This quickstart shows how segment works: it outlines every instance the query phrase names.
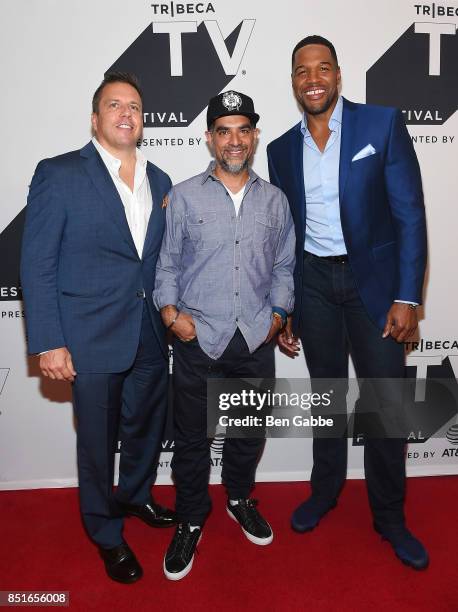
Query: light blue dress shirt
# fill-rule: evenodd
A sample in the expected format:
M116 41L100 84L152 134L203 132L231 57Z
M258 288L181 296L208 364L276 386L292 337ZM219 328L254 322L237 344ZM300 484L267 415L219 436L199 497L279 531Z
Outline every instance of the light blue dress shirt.
M343 102L340 95L329 122L330 135L322 154L307 127L305 112L301 124L301 130L304 137L303 156L304 184L306 201L306 228L304 249L318 256L342 255L347 253L343 236L340 218L339 191L339 169Z

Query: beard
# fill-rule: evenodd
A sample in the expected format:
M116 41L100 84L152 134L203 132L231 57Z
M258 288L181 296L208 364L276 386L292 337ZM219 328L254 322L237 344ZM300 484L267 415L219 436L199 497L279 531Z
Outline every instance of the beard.
M231 174L237 175L243 172L248 169L248 159L246 158L242 162L236 163L232 163L227 162L223 157L219 161L221 168L225 171Z
M225 159L223 154L217 161L222 169L226 172L236 175L240 174L248 169L249 164L248 157L245 157L245 159L239 162L233 163L230 162Z

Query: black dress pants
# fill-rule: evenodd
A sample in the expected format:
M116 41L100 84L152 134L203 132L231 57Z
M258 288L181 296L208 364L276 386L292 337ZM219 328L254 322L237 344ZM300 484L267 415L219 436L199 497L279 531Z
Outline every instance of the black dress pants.
M174 338L174 372L173 377L174 399L174 434L175 444L172 467L177 489L176 508L178 519L182 522L189 522L193 525L202 525L211 508L211 503L208 491L210 464L210 441L207 437L207 381L209 377L224 378L274 378L275 374L274 347L272 342L260 346L254 353L250 354L246 342L238 329L221 357L216 360L210 358L200 347L197 340L186 343ZM222 476L229 498L234 499L247 498L254 483L256 466L264 444L264 438L250 438L246 439L226 438L224 442Z
M337 379L346 382L348 378L348 359L351 354L358 378L377 379L402 379L404 375L404 347L390 337L383 339L382 332L369 317L360 298L349 262L337 263L305 253L302 294L301 339L310 376L316 379ZM405 472L405 440L399 437L383 438L369 438L365 440L364 457L365 472L368 495L375 522L379 527L396 526L404 524ZM312 495L318 504L327 507L336 499L345 481L347 468L347 438L343 437L338 439L315 438L313 445L313 467L311 479Z

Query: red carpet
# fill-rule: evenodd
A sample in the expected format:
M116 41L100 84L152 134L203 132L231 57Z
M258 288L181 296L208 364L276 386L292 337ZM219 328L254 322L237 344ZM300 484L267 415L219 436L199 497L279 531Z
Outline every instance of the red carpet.
M458 477L409 478L407 514L411 530L421 538L430 552L431 568L421 573L404 566L395 558L390 546L373 531L363 481L348 481L337 507L325 518L314 532L298 536L289 529L289 516L293 508L304 499L308 491L308 483L264 483L257 485L255 495L260 501L260 508L269 520L274 530L274 541L271 546L259 547L246 540L236 523L227 516L224 508L225 496L222 486L211 486L214 509L208 521L190 574L180 582L169 582L162 574L162 560L173 530L153 530L136 519L127 520L125 536L144 568L144 578L133 585L118 585L108 579L95 549L85 536L79 518L76 489L0 492L2 543L0 570L0 590L64 590L70 592L70 610L130 610L175 612L212 609L226 611L254 610L363 611L458 611L458 564L455 551L458 535L456 503L458 496ZM173 487L156 487L155 492L158 501L173 505L174 493Z

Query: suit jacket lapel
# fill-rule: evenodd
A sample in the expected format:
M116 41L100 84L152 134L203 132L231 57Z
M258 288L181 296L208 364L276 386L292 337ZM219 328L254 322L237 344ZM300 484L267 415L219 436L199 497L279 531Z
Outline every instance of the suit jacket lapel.
M356 118L356 114L355 105L354 105L343 97L343 111L342 118L341 141L339 171L339 200L342 203L351 164L353 144L355 138Z
M91 179L102 200L125 240L138 256L137 252L130 230L125 213L124 207L118 192L108 171L91 141L79 152L84 161L84 168Z
M162 209L162 199L163 195L160 191L156 174L153 166L148 161L147 168L147 176L149 183L152 196L153 206L148 225L143 251L143 258L152 250L159 249L163 233L164 217L164 212Z
M306 206L304 181L303 148L303 136L300 128L300 124L298 124L292 134L292 146L288 148L291 156L291 162L290 166L291 170L291 180L298 197L293 199L293 203L298 203L298 206L294 216L294 222L300 221L302 228L305 226L305 214Z

